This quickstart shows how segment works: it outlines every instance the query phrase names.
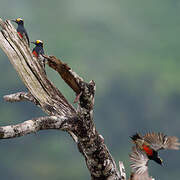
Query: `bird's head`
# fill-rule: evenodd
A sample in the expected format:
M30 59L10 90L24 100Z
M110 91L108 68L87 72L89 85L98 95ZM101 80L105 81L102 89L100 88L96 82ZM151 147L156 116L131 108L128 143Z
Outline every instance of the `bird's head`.
M137 133L132 136L129 137L134 141L139 140L137 139L142 139L141 135L138 133Z
M24 24L24 20L21 18L17 18L16 20L12 20L12 21L17 23L19 26L20 24L23 25Z
M42 46L43 48L43 44L44 44L42 40L37 40L33 42L30 43L37 45L35 46Z

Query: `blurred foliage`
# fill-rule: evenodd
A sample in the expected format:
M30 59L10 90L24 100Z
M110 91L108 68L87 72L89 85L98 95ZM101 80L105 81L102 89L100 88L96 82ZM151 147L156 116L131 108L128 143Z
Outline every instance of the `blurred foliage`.
M25 25L31 40L40 39L44 40L46 54L59 56L87 81L95 80L97 87L95 110L95 121L98 131L103 135L108 146L116 161L123 160L126 166L129 166L128 156L132 145L128 137L137 131L143 133L150 131L161 131L169 135L175 135L180 137L180 82L179 78L180 52L180 39L179 35L180 27L180 2L176 0L143 1L125 0L118 1L100 0L56 0L52 1L44 0L3 0L0 7L0 16L5 19L21 17L25 19ZM2 140L0 149L1 157L1 179L26 180L36 179L41 180L54 180L89 179L89 174L83 158L78 151L76 146L67 134L57 131L45 131L16 139ZM1 77L0 106L1 119L0 125L19 123L34 117L43 116L43 112L30 103L22 103L10 104L3 101L2 96L26 89L4 54L0 49L0 73ZM157 179L167 180L172 179L178 179L180 155L178 151L160 152L165 164L163 168L152 162L149 164L151 174ZM48 76L65 95L69 101L73 103L74 94L70 88L60 79L58 74L48 67L46 67ZM129 174L130 169L126 168Z

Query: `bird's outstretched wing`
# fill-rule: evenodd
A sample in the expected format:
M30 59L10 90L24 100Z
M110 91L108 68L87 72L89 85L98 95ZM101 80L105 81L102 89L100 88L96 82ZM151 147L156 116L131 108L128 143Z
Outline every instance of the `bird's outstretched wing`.
M132 153L130 155L130 165L132 169L132 172L136 174L138 174L142 176L147 176L148 174L148 168L147 164L149 160L146 154L138 148L135 146L133 146L132 149Z
M162 133L157 133L151 132L153 133L147 133L143 138L145 142L149 143L152 148L156 151L163 149L171 149L178 150L180 145L179 141L178 143L178 138L174 136L167 136Z
M140 173L140 175L135 173L131 173L130 179L128 180L154 180L151 176L150 178L147 171L146 173L142 175Z

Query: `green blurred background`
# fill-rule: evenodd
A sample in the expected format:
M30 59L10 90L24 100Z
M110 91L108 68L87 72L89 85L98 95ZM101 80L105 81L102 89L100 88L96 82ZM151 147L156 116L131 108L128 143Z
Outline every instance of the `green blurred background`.
M180 63L180 35L180 0L153 0L149 1L139 0L90 0L1 0L0 9L0 17L7 19L21 17L25 19L25 25L31 40L44 39L46 53L61 58L87 81L95 80L97 87L95 109L95 121L98 130L104 137L107 145L116 161L120 160L124 161L128 175L130 171L128 155L132 145L128 137L137 131L143 133L150 131L161 131L169 135L175 135L180 137L180 73L179 69ZM0 147L0 165L1 179L6 180L50 180L69 180L76 179L81 180L90 179L83 157L79 153L75 144L66 133L51 130L37 133L15 139L1 140ZM1 116L0 121L1 126L23 122L25 120L45 115L42 111L29 102L12 104L4 102L2 96L8 94L26 90L4 53L0 49L0 112ZM151 175L157 179L167 180L172 179L178 179L180 175L179 167L180 157L180 151L164 151L159 154L164 160L164 168L153 162L149 163ZM75 96L71 89L60 79L58 74L46 66L48 76L72 103Z

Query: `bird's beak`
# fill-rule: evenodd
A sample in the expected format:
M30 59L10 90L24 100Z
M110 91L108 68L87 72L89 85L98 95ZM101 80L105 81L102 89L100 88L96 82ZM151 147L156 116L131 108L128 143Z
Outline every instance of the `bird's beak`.
M37 44L35 42L31 42L33 44Z
M15 22L17 21L13 19L11 21Z

